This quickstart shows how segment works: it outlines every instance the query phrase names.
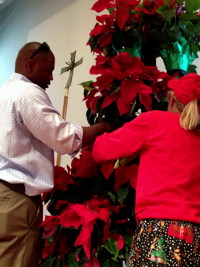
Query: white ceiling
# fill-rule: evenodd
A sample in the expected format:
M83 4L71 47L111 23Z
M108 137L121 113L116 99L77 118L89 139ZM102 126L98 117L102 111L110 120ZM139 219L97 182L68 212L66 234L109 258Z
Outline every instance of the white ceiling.
M6 7L15 0L0 0L0 10L2 10Z

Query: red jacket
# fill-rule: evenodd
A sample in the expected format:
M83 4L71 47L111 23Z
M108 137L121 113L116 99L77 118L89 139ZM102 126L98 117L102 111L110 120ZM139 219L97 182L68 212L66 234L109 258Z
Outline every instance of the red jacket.
M140 163L137 181L136 192L136 204L135 209L137 221L149 218L175 219L188 221L200 224L200 131L186 131L180 127L179 120L180 114L162 111L151 111L142 114L129 123L127 123L121 128L111 133L106 133L96 139L93 150L94 159L98 162L107 161L113 159L117 159L133 155L136 151L140 153Z

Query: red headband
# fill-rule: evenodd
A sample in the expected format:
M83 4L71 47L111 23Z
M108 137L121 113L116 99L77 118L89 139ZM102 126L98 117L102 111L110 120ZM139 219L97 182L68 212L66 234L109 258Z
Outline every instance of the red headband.
M200 75L199 75L195 73L190 73L178 79L176 78L173 79L168 82L168 87L173 90L176 97L179 101L186 105L187 104L192 100L196 99L200 100Z

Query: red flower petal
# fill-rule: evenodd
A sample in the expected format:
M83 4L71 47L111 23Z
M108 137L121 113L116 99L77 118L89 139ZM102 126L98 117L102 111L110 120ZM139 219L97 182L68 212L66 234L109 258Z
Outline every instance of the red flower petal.
M121 185L125 184L129 179L131 177L128 177L125 175L126 171L126 169L129 167L125 166L120 166L122 167L117 168L115 172L115 192L117 192Z
M129 79L130 80L123 80L121 86L121 95L123 99L123 102L129 105L131 105L132 102L135 98L137 94L138 88L138 82L135 82Z
M44 228L43 232L43 236L46 238L51 237L55 232L59 223L59 221L60 221L58 216L46 216L45 219L40 226Z
M133 184L135 187L136 183L138 170L138 165L134 164L133 164L129 166L127 166L127 165L119 167L115 172L115 192L117 192L120 187L127 182L130 181L130 182L133 188Z
M81 219L79 215L74 210L70 209L66 209L60 214L59 218L60 216L60 225L64 226L65 227L71 227L78 228L81 224Z
M131 106L131 105L124 102L122 97L120 97L117 101L117 105L120 115L120 116L130 112Z
M110 214L109 210L105 208L101 208L98 213L98 218L104 221L104 222L108 222L109 218L110 218Z
M84 205L78 204L74 204L76 205L72 205L71 207L76 214L78 214L81 219L82 223L83 224L87 224L91 222L95 221L96 217L97 219L97 214L95 214L89 209Z
M101 36L100 36L99 40L99 44L101 48L102 48L107 45L108 45L112 42L112 38L113 36L110 32L106 32L106 33Z
M111 235L110 238L111 238L116 241L117 241L117 245L119 251L120 250L124 247L124 242L125 244L123 236L119 234L115 233Z
M86 255L89 260L90 260L91 256L90 254L91 248L91 234L93 230L94 224L94 222L90 223L86 224L88 225L83 226L83 227L79 235L74 244L75 248L76 247L80 245L82 245Z
M109 0L98 0L92 7L91 9L99 13L100 12L104 10L104 9L108 9L109 7Z
M82 150L80 156L80 158L75 158L73 159L71 164L72 168L72 175L75 177L85 178L89 178L93 177L97 175L100 169L100 168L99 164L95 162L92 156L92 152L87 150Z
M103 174L103 176L107 179L108 179L113 171L115 162L113 160L109 160L111 161L102 162L102 165L101 170Z
M142 103L145 107L147 111L151 110L152 99L150 95L148 94L142 94L140 95L140 99L141 105Z
M122 5L118 7L116 11L116 21L120 29L122 30L125 24L128 19L129 15L129 11L126 5Z
M117 92L117 93L110 95L106 96L102 104L102 108L101 106L102 109L105 108L115 101L119 98L120 92Z

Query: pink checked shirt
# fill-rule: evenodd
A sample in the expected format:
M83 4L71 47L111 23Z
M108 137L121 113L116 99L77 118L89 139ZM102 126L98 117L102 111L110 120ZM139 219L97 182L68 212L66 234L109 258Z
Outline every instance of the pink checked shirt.
M0 179L12 183L23 183L25 186L26 194L30 196L37 195L49 190L53 187L53 175L54 151L60 154L71 154L80 149L82 144L82 137L83 133L81 127L70 123L63 120L58 112L53 106L48 96L44 90L20 74L13 73L10 78L0 89Z

